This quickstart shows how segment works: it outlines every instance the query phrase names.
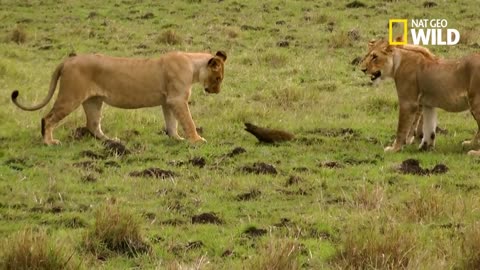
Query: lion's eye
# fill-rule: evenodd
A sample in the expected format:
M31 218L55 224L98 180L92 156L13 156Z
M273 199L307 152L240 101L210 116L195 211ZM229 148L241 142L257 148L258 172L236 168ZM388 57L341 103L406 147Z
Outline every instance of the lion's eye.
M372 55L372 60L376 60L377 59L377 55L375 54Z

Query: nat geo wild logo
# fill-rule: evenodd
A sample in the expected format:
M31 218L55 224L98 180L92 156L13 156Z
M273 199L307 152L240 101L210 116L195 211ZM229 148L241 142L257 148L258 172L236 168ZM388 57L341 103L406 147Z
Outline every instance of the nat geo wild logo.
M412 43L415 45L449 45L447 46L455 45L460 41L460 32L456 29L448 28L448 21L445 19L410 19L410 26L408 26L408 19L389 19L389 44L394 45L403 45L408 43L408 30L410 30L410 34L412 38ZM403 24L403 37L400 42L393 39L393 25Z

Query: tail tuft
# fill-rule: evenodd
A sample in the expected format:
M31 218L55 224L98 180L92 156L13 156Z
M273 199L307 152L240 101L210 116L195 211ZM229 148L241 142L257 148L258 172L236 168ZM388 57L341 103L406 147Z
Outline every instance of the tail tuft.
M13 101L15 101L19 94L19 91L18 90L14 90L11 95L12 102Z

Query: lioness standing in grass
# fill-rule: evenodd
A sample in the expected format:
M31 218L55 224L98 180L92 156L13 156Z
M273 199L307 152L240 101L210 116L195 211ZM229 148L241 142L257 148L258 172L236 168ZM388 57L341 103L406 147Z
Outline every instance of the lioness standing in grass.
M441 108L450 112L461 112L469 109L477 123L479 129L473 139L462 143L475 149L467 153L473 155L480 155L479 145L480 133L480 54L474 54L459 59L447 60L437 58L427 49L421 46L409 45L392 46L385 40L374 40L369 43L369 51L361 63L361 70L370 75L372 80L389 77L394 79L399 101L399 118L396 137L393 145L385 148L386 153L399 151L406 142L412 126L419 118L418 110L422 110L423 116L423 136L419 149L429 149L435 145L436 116L435 108Z
M192 84L201 83L207 93L219 93L224 74L224 63L227 57L224 52L220 51L213 55L206 53L196 53L174 52L168 53L157 59L139 59L111 57L98 54L91 54L75 56L68 58L58 65L53 73L48 94L44 101L35 106L28 107L18 103L17 98L20 92L14 91L11 97L15 105L24 110L29 111L37 110L45 106L51 99L56 88L57 81L60 80L60 84L58 96L51 110L41 121L43 141L46 145L59 144L53 137L53 130L60 121L82 104L86 115L88 130L96 137L100 139L109 139L102 131L100 123L103 102L117 108L132 109L157 106L161 104L166 124L167 135L178 140L184 139L177 134L177 119L180 123L189 142L205 141L197 132L188 105Z

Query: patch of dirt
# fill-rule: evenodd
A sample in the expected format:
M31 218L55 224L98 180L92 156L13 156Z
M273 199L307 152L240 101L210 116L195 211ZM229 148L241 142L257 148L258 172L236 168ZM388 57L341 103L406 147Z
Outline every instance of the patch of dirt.
M345 198L341 197L337 197L333 198L326 200L326 203L329 204L343 204L347 202L347 200Z
M270 174L275 175L278 173L276 169L273 165L262 162L256 162L251 166L244 166L241 170L246 173L265 174Z
M273 224L273 226L278 227L290 227L295 225L290 219L286 218L281 218L279 223Z
M252 227L248 227L243 233L245 235L250 238L253 238L260 237L266 234L267 232L267 230L265 229L261 229L254 227L256 226L250 226Z
M277 191L285 195L305 196L310 194L308 192L301 188L297 189L299 190L293 190L281 189L277 189Z
M327 25L326 30L331 33L331 31L332 33L335 27L335 22L331 21L332 22L328 22Z
M155 16L152 12L148 12L143 15L138 18L142 19L151 19L155 17Z
M98 167L93 161L84 161L82 162L78 162L71 164L75 167L80 168L87 170L91 170L95 171L99 173L103 173L103 169Z
M354 66L356 66L362 61L362 57L358 56L359 57L354 58L351 62L350 64Z
M159 222L159 224L165 225L176 226L184 225L186 222L184 220L176 219L170 219L163 221Z
M438 225L439 228L448 229L458 230L464 228L465 225L461 223L445 223L447 224L442 224Z
M326 162L321 162L319 165L319 167L327 168L331 168L335 169L344 168L344 167L345 166L340 163L336 161L324 161Z
M160 179L173 178L177 176L177 174L172 171L160 169L161 168L156 168L152 167L141 171L133 171L129 173L130 176L135 177L145 177L156 178Z
M447 166L443 164L436 164L430 171L431 174L443 174L448 172L449 170Z
M290 176L287 180L285 184L285 186L289 186L296 185L304 181L303 180L301 177L292 175L293 176Z
M248 25L242 25L241 28L242 31L250 31L248 30L256 31L260 31L265 29L264 27L258 26L257 27Z
M223 258L230 257L234 255L234 251L230 249L227 249L222 253L221 257Z
M430 1L426 1L423 3L423 7L426 8L430 8L438 6L438 4L434 2Z
M454 185L456 186L456 187L465 191L468 192L475 190L478 190L479 188L479 186L475 184L468 184L458 183Z
M227 157L231 157L229 158L248 152L242 147L235 147L232 151L226 154Z
M104 155L98 154L90 150L86 150L81 152L80 151L80 156L83 157L85 157L93 159L105 159L106 157Z
M361 37L360 31L357 29L352 29L347 32L347 34L348 38L353 41L358 41Z
M131 153L122 143L112 140L105 140L103 143L106 152L111 155L122 156L127 155Z
M447 172L449 170L447 166L443 164L439 164L435 165L432 169L427 169L421 168L418 160L414 159L408 159L403 161L400 165L398 169L399 172L403 174L423 175L438 174L443 174Z
M350 165L357 165L368 164L372 164L374 165L378 163L378 161L374 159L358 159L351 157L343 160L344 163Z
M192 224L224 224L224 221L222 220L213 213L201 213L203 214L196 215L192 217Z
M258 198L261 194L261 192L260 191L256 189L253 189L248 192L240 194L236 196L236 200L241 201L245 201L252 200Z
M93 11L89 13L87 17L87 19L91 19L97 17L98 15L98 13L94 11Z
M367 6L367 5L362 2L358 1L354 0L356 1L351 2L347 4L346 5L347 8L363 8Z
M307 172L310 170L306 167L296 167L292 169L295 171L298 172Z
M198 249L203 247L204 245L202 241L194 241L187 243L186 248L186 250Z
M194 166L201 168L205 167L206 163L206 159L203 157L195 157L191 159L190 158L189 163L192 164Z
M418 160L414 159L407 159L402 162L399 168L399 171L404 174L424 175L425 173L426 175L426 171L420 167L419 162Z
M327 137L341 137L345 136L352 137L358 137L361 135L360 132L355 130L351 128L330 128L332 129L324 128L318 128L312 130L306 131L306 133L313 134L318 134Z
M279 47L289 47L290 44L289 41L285 40L280 40L282 41L279 41L275 44Z
M316 145L321 144L325 141L321 138L313 137L300 137L296 139L296 141L304 145L310 146L311 145Z
M4 164L12 169L19 171L22 171L23 169L33 167L30 165L28 165L26 159L22 158L10 158L4 162Z
M107 167L111 167L120 168L121 166L120 164L115 161L107 161L103 164Z
M93 137L93 136L90 132L86 127L78 127L80 128L76 128L72 133L70 137L74 139L75 140L80 140L86 137Z
M96 177L94 175L90 174L87 175L82 177L81 180L82 182L89 183L94 183L98 181Z

